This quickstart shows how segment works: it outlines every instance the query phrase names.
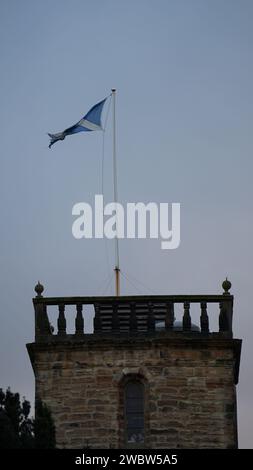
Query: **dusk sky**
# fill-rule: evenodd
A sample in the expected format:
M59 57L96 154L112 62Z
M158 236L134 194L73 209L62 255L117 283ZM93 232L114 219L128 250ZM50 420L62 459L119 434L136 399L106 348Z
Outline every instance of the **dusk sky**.
M1 59L0 92L1 163L0 180L1 227L0 236L1 259L0 296L1 334L0 345L0 388L9 387L34 401L34 377L25 345L34 340L33 288L39 279L45 286L45 296L91 295L113 294L114 288L112 277L114 261L114 242L102 240L75 240L72 235L72 206L78 202L88 202L94 206L94 196L101 193L102 133L96 132L77 134L57 143L49 150L47 132L59 132L74 124L96 103L108 95L114 86L117 90L117 143L119 200L124 205L128 202L179 202L181 206L181 244L177 250L161 250L160 240L122 240L120 244L120 263L122 271L122 294L221 294L223 281L227 275L232 283L231 293L235 296L233 335L243 340L238 400L239 442L241 448L252 448L253 420L253 383L252 360L253 355L252 274L252 249L253 231L252 210L253 60L253 1L248 0L76 0L71 2L66 0L0 0L0 43ZM104 191L106 203L113 200L112 169L112 121L110 113L105 134ZM210 311L211 325L218 330L218 310ZM56 311L51 311L52 323L56 323ZM91 327L91 319L88 314L88 332Z

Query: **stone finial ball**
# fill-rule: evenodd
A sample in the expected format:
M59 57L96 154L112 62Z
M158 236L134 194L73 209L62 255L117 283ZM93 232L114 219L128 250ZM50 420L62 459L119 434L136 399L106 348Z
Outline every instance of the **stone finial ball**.
M227 278L226 276L226 279L223 281L222 286L224 290L224 293L228 294L230 289L231 289L232 284L231 283Z
M37 297L41 297L44 290L44 286L38 281L37 285L35 287L35 289L34 289L37 295Z

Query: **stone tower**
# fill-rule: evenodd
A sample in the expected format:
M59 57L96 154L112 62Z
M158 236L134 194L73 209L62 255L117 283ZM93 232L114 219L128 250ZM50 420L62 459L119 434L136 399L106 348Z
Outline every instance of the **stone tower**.
M223 284L223 295L84 297L47 298L42 296L44 288L39 282L35 289L37 295L33 300L35 312L35 342L27 345L36 380L36 397L40 397L50 408L56 425L57 447L62 448L175 448L237 448L236 386L239 372L241 340L233 338L232 327L233 297L229 292L231 284L227 279ZM94 333L85 334L85 310L88 304L94 306ZM208 310L209 304L215 304L217 311L217 332L210 332ZM50 325L48 313L51 306L58 306L58 330L54 335ZM71 308L76 311L74 334L69 334L66 325L67 314ZM199 326L192 325L190 310L198 305L200 319ZM182 321L174 322L174 307L177 303L182 312Z

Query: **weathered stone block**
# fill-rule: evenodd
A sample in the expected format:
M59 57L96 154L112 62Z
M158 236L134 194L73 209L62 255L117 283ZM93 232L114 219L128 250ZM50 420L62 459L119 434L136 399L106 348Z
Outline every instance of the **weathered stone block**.
M233 448L237 446L236 411L236 398L234 378L236 340L228 339L220 340L210 337L203 342L198 341L197 337L185 339L181 336L171 338L157 335L147 337L143 335L130 340L115 336L109 341L104 342L103 338L95 335L88 335L78 342L36 343L28 345L36 377L36 395L42 398L51 409L56 425L57 444L59 448L115 448L126 447L125 430L124 378L128 376L141 376L145 382L145 446L149 448Z

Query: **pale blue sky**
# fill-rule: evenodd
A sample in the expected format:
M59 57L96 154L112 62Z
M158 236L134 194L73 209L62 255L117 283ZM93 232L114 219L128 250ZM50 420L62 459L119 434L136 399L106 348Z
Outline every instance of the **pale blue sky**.
M252 407L253 382L251 358L253 353L252 339L253 321L251 312L253 223L252 218L252 161L253 5L252 0L92 0L52 0L0 0L0 48L1 64L0 87L1 169L0 175L1 207L1 297L1 386L8 386L33 400L33 374L24 345L33 340L33 312L31 300L37 278L45 284L47 295L78 295L101 294L109 276L104 240L74 240L71 233L73 203L93 200L94 194L100 192L101 158L102 139L100 133L80 134L58 143L49 151L47 133L60 131L78 121L92 105L105 97L113 86L117 88L117 113L119 198L121 202L180 202L182 206L181 247L174 251L161 251L159 241L122 241L120 249L122 271L130 278L134 277L158 293L221 293L221 281L228 275L232 282L235 300L234 335L244 339L238 400L241 447L252 447L253 412ZM112 198L111 131L110 124L106 135L105 170L105 193L107 202ZM138 290L122 279L122 293L149 293L137 283ZM113 247L109 244L109 264L113 267Z

